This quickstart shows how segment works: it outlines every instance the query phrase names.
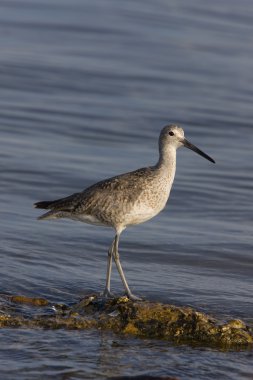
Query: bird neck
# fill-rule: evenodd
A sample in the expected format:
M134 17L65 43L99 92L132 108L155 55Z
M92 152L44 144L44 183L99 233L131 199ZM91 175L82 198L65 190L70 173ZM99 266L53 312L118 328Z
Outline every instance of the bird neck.
M159 149L159 159L156 165L156 168L163 172L163 171L168 174L165 175L169 176L172 181L173 181L175 175L176 167L176 147L172 145L161 146L160 144Z

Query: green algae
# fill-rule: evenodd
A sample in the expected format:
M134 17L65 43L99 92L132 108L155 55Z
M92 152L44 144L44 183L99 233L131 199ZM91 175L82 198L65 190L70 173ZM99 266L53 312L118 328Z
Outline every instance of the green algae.
M178 307L173 305L144 301L133 302L126 297L105 300L95 295L90 295L70 307L62 304L55 305L44 299L40 298L32 298L21 296L15 296L9 297L9 303L24 303L30 307L45 306L50 307L55 312L38 315L33 313L29 316L23 316L13 312L9 314L5 313L0 314L0 327L20 327L54 329L86 329L95 328L101 330L112 330L114 333L141 338L158 339L172 341L176 343L195 344L220 348L232 348L249 346L253 344L253 338L251 329L242 321L237 319L231 320L225 323L221 323L212 317L188 307Z
M17 296L11 296L10 299L11 302L25 304L30 304L36 306L45 306L49 305L49 301L43 298L33 298L25 296L19 295L15 295Z

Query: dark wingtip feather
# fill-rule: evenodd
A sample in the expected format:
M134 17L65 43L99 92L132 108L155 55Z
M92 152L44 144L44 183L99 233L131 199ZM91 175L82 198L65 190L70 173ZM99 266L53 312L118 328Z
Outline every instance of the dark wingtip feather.
M50 205L51 204L53 203L51 201L42 201L34 203L34 207L36 208L45 209L47 209Z

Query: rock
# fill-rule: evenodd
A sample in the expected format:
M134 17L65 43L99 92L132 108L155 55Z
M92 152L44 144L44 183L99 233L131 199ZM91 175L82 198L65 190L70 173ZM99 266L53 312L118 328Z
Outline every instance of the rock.
M18 295L16 296L11 296L10 299L11 302L18 303L27 304L31 304L35 306L47 306L49 303L46 299L42 298L34 298Z
M189 307L179 307L167 304L144 301L132 301L125 297L105 300L95 295L91 295L86 297L76 304L70 307L61 304L57 305L51 305L49 301L39 298L32 298L21 296L15 296L9 297L10 302L23 302L30 305L30 307L39 306L44 306L51 307L52 312L39 315L32 313L30 317L24 317L13 312L9 315L5 314L0 315L0 327L20 327L24 326L33 328L40 327L52 329L66 328L67 329L82 329L95 328L105 330L110 330L116 333L135 336L139 338L158 339L193 345L210 346L221 348L233 348L252 345L253 341L252 331L243 321L237 320L232 320L222 324L215 319L203 313L197 311Z

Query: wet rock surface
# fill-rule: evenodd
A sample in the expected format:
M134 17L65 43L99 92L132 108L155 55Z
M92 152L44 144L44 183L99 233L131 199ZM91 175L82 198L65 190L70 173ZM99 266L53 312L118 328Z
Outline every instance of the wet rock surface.
M212 346L218 348L235 348L250 347L253 343L252 329L242 321L234 319L223 323L205 314L188 307L179 307L171 305L146 301L133 302L126 297L105 300L95 295L88 296L72 306L61 304L53 304L42 298L32 298L24 296L5 296L1 295L0 327L21 327L55 329L63 328L68 329L85 329L94 328L104 330L110 330L115 333L135 336L141 338L152 338L172 341L178 344L186 344L206 346Z

